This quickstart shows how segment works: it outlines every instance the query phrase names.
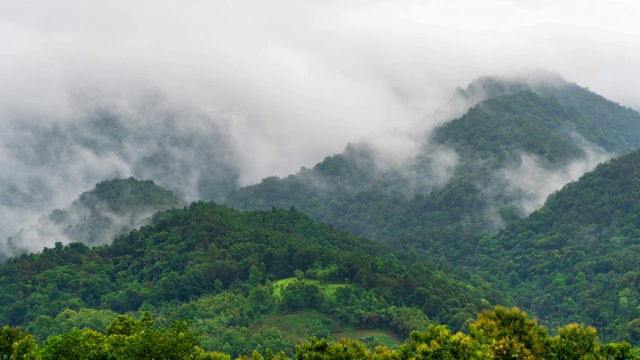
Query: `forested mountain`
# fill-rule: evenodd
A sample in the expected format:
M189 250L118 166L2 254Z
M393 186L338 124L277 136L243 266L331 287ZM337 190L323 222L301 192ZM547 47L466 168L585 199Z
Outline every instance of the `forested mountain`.
M568 322L591 323L601 329L601 336L608 340L623 339L637 345L640 341L640 294L637 287L640 282L640 180L640 150L602 164L594 170L550 196L544 206L525 219L509 227L491 239L484 237L477 248L468 254L479 271L492 274L516 295L518 304L529 310L549 327Z
M336 345L376 358L407 358L446 348L452 358L467 350L491 359L509 353L559 357L565 344L580 342L602 358L624 358L631 353L627 345L596 346L596 331L578 324L555 330L571 322L598 326L600 341L625 340L640 346L640 272L638 266L640 163L640 150L604 163L564 188L599 162L640 147L640 114L548 73L540 78L481 78L455 93L455 101L471 106L460 117L446 121L425 135L419 152L399 163L380 162L378 150L365 143L347 145L345 151L286 178L269 177L260 183L230 192L223 206L209 201L187 204L181 198L149 181L130 179L103 181L69 205L42 218L35 228L23 230L9 239L4 254L21 254L0 265L0 324L23 327L46 351L58 341L79 341L87 336L115 348L140 335L143 328L158 336L181 330L193 345L238 357L269 348L274 351L330 353L333 345L316 340L294 347L312 336L334 340L370 330L395 345L417 330L400 349L372 351L379 338L366 338L370 352L344 340ZM500 338L499 315L526 326L526 340ZM497 309L474 316L496 305L519 306L533 314L555 337L515 310ZM19 331L5 327L0 335L25 339L24 347L38 348ZM132 326L125 335L112 326ZM189 319L191 324L173 323L171 319ZM438 323L469 334L455 334ZM486 325L492 336L476 331Z
M425 330L432 321L448 324L454 329L464 328L477 312L494 304L511 302L500 292L494 291L486 282L457 271L441 272L429 261L420 259L417 253L397 253L387 247L316 222L295 209L243 212L215 204L199 202L182 209L167 210L154 216L153 224L120 236L111 244L90 249L85 244L75 243L64 246L60 243L41 252L10 259L0 267L0 323L23 326L40 340L76 326L102 331L119 313L149 311L164 318L186 318L194 321L193 327L203 335L203 345L208 349L218 349L235 355L244 353L263 343L270 343L273 350L288 349L301 340L295 337L286 339L278 328L254 325L266 315L305 309L327 314L312 328L315 335L331 336L335 328L345 326L387 329L403 339L414 329Z
M83 193L69 206L63 209L57 209L47 216L41 218L35 226L19 232L8 239L6 243L1 243L0 260L23 253L40 251L46 246L52 247L57 241L65 244L72 242L79 242L91 246L107 244L111 242L115 236L146 224L149 222L151 216L156 212L186 205L185 201L172 192L162 188L150 180L142 181L133 178L108 180L98 183L94 189Z
M91 91L78 91L69 101L70 113L61 114L54 111L42 116L29 112L4 116L4 130L0 136L3 171L0 175L0 243L23 228L28 229L40 216L71 203L81 190L89 189L95 184L106 179L120 178L132 176L139 179L152 179L155 183L187 200L213 200L223 197L237 186L240 170L237 155L223 115L210 113L184 103L177 103L158 90L144 86L140 89L115 90L110 94Z
M473 81L465 90L457 89L456 95L473 103L480 100L506 95L510 95L524 91L531 91L543 96L554 98L563 105L573 108L594 126L593 130L599 130L605 137L598 139L587 139L600 146L616 153L624 153L638 148L640 141L640 127L638 111L622 106L586 89L566 81L557 74L538 70L533 76L511 77L486 76ZM577 131L582 136L586 135L581 131Z
M556 76L547 74L540 78L483 78L474 82L465 90L458 90L456 96L474 105L462 116L444 123L426 136L421 151L403 164L379 166L375 152L365 144L350 144L343 153L329 157L315 166L284 178L266 178L259 184L242 188L229 195L224 203L243 209L286 208L294 206L318 220L372 239L392 242L406 248L418 246L430 252L434 258L450 257L449 244L480 231L494 232L523 217L540 206L549 194L611 156L640 146L640 114L604 99L600 96Z

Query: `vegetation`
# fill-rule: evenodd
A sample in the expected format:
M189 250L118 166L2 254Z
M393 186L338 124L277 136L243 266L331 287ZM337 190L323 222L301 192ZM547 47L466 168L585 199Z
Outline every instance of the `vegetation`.
M99 331L118 314L138 314L147 309L163 319L191 319L193 329L203 335L202 345L206 349L221 349L235 357L268 343L274 351L290 348L302 339L295 337L286 338L276 327L255 327L264 315L303 310L319 311L335 320L307 335L332 336L334 323L361 329L387 329L403 339L414 329L425 329L434 320L459 329L478 311L509 300L482 280L457 272L444 273L434 268L431 262L415 256L403 256L378 243L360 238L313 221L296 209L243 212L213 203L198 202L186 207L156 214L151 225L118 237L112 245L92 248L80 243L57 244L54 248L8 260L0 269L0 322L25 328L40 342L50 335L64 333L74 326Z
M557 172L588 156L587 143L611 154L640 146L640 136L630 134L640 123L639 115L565 81L532 83L482 78L458 95L470 98L485 97L462 116L438 127L417 157L397 167L380 167L374 151L365 145L351 145L343 152L286 178L268 178L256 185L240 189L228 196L227 203L251 210L241 211L211 202L196 202L186 206L180 198L148 181L129 179L102 182L71 205L41 220L39 235L60 234L71 243L58 242L40 252L11 258L0 266L0 325L0 359L123 359L128 358L263 359L635 359L640 340L640 246L640 150L607 162L550 196L543 206L528 216L522 204L532 200L528 189L513 187L505 174L533 162L535 171ZM515 307L510 309L494 305L518 306L532 313L547 329ZM455 151L455 159L443 167L438 161ZM20 233L8 241L12 247L20 243Z
M243 208L282 207L295 206L318 220L388 244L401 252L431 259L439 270L465 272L488 281L508 297L513 296L516 304L530 311L553 330L564 323L577 322L595 325L602 329L603 338L640 344L639 303L636 245L638 237L636 214L639 160L637 153L609 162L550 198L544 207L520 222L527 211L520 205L532 200L526 188L513 188L503 175L511 169L520 169L526 156L534 160L536 167L531 173L558 170L585 156L585 144L591 144L593 151L622 152L639 147L640 114L613 103L585 89L558 79L548 82L509 81L493 78L482 78L460 93L471 98L481 93L484 99L459 118L443 124L434 131L429 147L402 169L383 169L376 166L374 151L362 145L351 145L341 154L329 157L314 167L282 179L270 178L257 185L241 189L228 198L228 203ZM439 184L415 179L434 177L435 143L455 150L459 157L446 182ZM506 226L506 231L494 234Z
M597 333L594 328L571 324L559 329L557 337L549 337L545 328L540 326L517 308L509 309L498 307L493 310L480 313L475 321L469 324L468 335L460 333L453 334L446 326L432 325L425 332L413 331L404 345L393 348L381 345L369 350L361 341L345 338L333 343L313 336L310 341L295 346L294 359L478 359L638 359L635 352L627 342L603 344L597 343ZM197 334L189 329L185 322L173 322L168 326L157 326L149 313L143 313L139 320L126 316L118 316L103 333L92 330L81 331L75 328L60 335L50 337L39 346L31 335L25 334L18 329L3 328L2 332L12 345L1 349L5 358L17 359L231 359L230 355L223 352L206 352L199 346ZM276 354L268 347L262 351L252 350L251 359L290 359L283 351ZM236 358L250 359L247 354Z
M493 242L496 246L491 250L478 246L477 250L483 254L474 265L477 269L491 273L515 294L519 305L532 310L535 315L551 326L571 321L593 324L600 328L607 339L628 341L633 344L640 343L640 328L638 323L640 296L638 289L640 250L638 243L640 236L639 206L640 202L640 152L635 152L600 165L593 171L549 197L545 205L526 219L509 227L494 238ZM486 238L480 242L485 244L491 241ZM496 279L493 285L500 286Z
M135 228L149 223L150 217L155 212L186 205L185 201L170 191L162 188L150 180L142 181L133 178L102 181L97 184L94 189L83 193L69 206L63 209L56 209L49 215L40 219L38 223L28 231L23 230L9 238L0 253L0 261L4 260L8 255L18 255L33 247L29 242L34 242L53 245L56 239L64 243L72 242L80 242L91 246L109 244L119 234L128 232Z

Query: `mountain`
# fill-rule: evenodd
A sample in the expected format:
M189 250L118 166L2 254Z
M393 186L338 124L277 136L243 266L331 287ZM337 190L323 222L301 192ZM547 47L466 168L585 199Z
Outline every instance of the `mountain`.
M0 137L3 171L0 175L0 242L38 220L41 215L64 206L74 200L80 191L91 188L97 182L107 179L133 177L140 179L152 179L160 186L189 201L219 199L236 187L240 174L237 150L225 116L200 109L192 104L177 102L152 85L105 92L96 88L74 91L67 104L69 113L53 111L46 115L19 111L3 117L4 129Z
M625 153L638 148L640 141L640 128L638 112L630 108L622 106L573 83L568 82L554 72L538 71L532 76L506 77L490 76L482 77L472 82L465 90L457 89L456 94L468 101L474 101L518 93L524 91L531 91L542 96L554 98L563 105L573 108L607 137L592 142L615 153ZM585 135L580 131L580 135Z
M640 146L640 115L553 74L544 73L522 78L481 78L471 83L466 90L458 89L454 97L457 103L471 106L462 116L445 122L424 137L424 142L418 154L403 163L381 165L375 151L366 144L351 144L340 154L328 157L313 167L281 179L272 177L233 192L223 201L227 204L242 209L259 209L296 207L315 219L372 239L393 243L396 247L425 249L435 259L446 259L455 263L459 253L449 247L452 243L461 246L473 234L484 231L493 233L518 220L540 207L548 195L610 157Z
M41 218L35 226L26 230L22 230L8 239L6 243L2 244L2 256L14 256L22 253L39 251L46 246L52 247L58 241L64 244L71 242L79 242L91 246L107 244L114 240L115 236L148 223L152 214L158 211L186 205L185 201L170 191L162 188L150 180L142 181L133 178L102 181L97 184L94 189L83 193L69 206L63 209L57 209L47 216Z
M479 310L490 308L494 303L509 303L509 299L480 279L455 270L444 272L415 252L403 254L370 240L363 239L314 221L296 209L243 212L213 203L198 202L184 208L165 211L154 215L152 224L117 237L112 244L92 248L80 243L58 244L41 252L9 259L0 269L0 323L23 326L40 340L76 326L102 331L118 314L151 311L158 316L171 319L188 318L203 336L203 346L235 354L243 353L260 336L258 343L272 341L280 348L297 343L297 337L285 341L281 329L258 325L275 316L281 321L289 316L297 316L315 323L312 334L330 336L340 328L379 329L404 338L414 329L425 330L432 321L438 321L459 329L471 320Z
M640 345L640 293L638 287L640 280L640 186L640 150L629 154L604 163L549 197L544 206L523 220L508 227L491 239L485 238L480 242L494 246L480 246L469 256L476 259L474 265L478 271L493 274L496 287L502 280L504 288L510 288L520 306L532 310L533 314L551 327L570 321L597 325L601 330L601 336L606 340L621 339Z
M295 206L316 219L389 244L397 249L422 251L442 269L460 268L490 281L493 286L515 296L517 305L529 310L551 329L568 322L592 324L600 327L603 341L626 340L640 344L638 281L635 243L638 234L635 223L638 156L637 152L606 163L574 183L570 183L602 162L640 148L640 114L553 74L543 74L535 77L506 78L483 77L456 92L457 102L470 105L465 113L440 125L426 136L421 151L405 163L388 166L380 165L373 149L364 144L352 144L342 153L329 157L315 166L284 178L268 178L259 184L240 189L229 196L225 203L241 208L284 207Z

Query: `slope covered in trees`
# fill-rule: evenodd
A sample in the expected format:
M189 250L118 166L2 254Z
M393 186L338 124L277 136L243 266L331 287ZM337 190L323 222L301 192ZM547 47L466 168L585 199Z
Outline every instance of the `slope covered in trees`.
M365 240L316 222L295 209L243 212L215 204L199 202L180 210L171 210L155 215L153 224L118 237L112 244L91 249L82 243L58 244L41 252L10 259L0 269L0 324L23 326L40 340L76 326L100 330L118 314L148 310L164 318L186 318L194 321L193 327L204 335L203 345L208 349L218 348L235 355L263 342L272 343L279 349L292 344L295 339L286 340L277 328L252 328L253 324L266 314L305 309L326 314L334 319L323 325L331 329L339 324L362 328L379 328L391 330L404 339L412 329L425 329L433 320L460 329L478 311L509 300L479 279L454 271L444 273L416 254L401 254L370 240ZM288 279L286 285L274 286L281 279ZM256 338L255 342L247 341L248 337Z
M640 281L640 207L640 150L602 164L594 170L550 196L544 206L525 219L509 227L491 239L482 238L468 260L480 271L492 274L503 283L503 287L512 289L519 305L530 310L546 324L552 326L572 321L596 325L607 339L624 339L636 345L640 343L640 325L637 320L640 316L640 293L637 288Z

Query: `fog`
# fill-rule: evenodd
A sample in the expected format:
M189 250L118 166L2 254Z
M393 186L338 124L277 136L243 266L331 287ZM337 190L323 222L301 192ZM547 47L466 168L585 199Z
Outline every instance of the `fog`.
M365 141L378 150L382 163L395 163L416 154L430 129L464 110L464 106L442 110L441 105L450 99L456 87L464 87L477 76L514 74L526 69L545 68L624 105L640 108L636 90L640 84L640 26L633 15L640 13L640 4L633 1L584 1L579 5L558 1L357 1L335 2L313 1L154 1L48 1L0 2L0 125L0 240L33 223L42 215L69 204L75 197L103 179L131 176L152 180L190 200L218 198L231 187L255 183L268 176L295 173L301 166L311 166L329 155L341 152L348 142Z

